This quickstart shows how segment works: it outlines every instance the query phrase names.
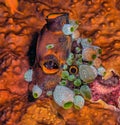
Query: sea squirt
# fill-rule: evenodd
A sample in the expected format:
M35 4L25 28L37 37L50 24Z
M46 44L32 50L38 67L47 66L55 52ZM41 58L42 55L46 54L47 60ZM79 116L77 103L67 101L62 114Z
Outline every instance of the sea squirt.
M83 108L83 107L85 103L85 101L83 97L79 95L76 95L74 98L74 107L77 109L79 109Z
M68 109L72 107L74 99L74 92L72 90L65 86L57 85L53 93L53 96L54 100L59 106L65 108L63 109Z
M39 98L42 93L42 89L37 85L34 85L32 90L32 94L34 98Z

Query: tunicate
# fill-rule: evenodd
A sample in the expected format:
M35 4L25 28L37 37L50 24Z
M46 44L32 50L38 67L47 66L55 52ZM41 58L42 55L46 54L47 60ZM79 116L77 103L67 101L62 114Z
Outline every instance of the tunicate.
M83 48L90 47L91 46L92 42L91 43L89 39L82 39L81 42L81 44Z
M74 27L70 24L64 24L63 28L62 29L63 33L66 35L71 35L74 31Z
M75 50L76 53L80 53L81 49L78 47L76 47Z
M66 85L67 84L66 80L62 80L58 83L61 85Z
M97 71L95 67L86 65L80 65L79 67L79 71L80 79L87 83L89 83L93 81L97 76Z
M96 54L97 54L95 50L94 49L90 47L86 47L86 48L82 50L82 59L85 61L90 61L94 60L97 56Z
M84 98L88 100L91 99L91 95L92 97L91 92L91 91L89 87L87 85L83 85L82 87L81 85L80 92L80 93Z
M74 82L74 85L78 87L81 85L81 80L80 79L76 79Z
M106 72L105 68L101 66L102 67L100 67L96 70L98 70L98 75L103 76L104 76Z
M68 79L69 75L69 72L67 71L62 71L62 73L61 78L64 79Z
M32 90L32 94L34 98L39 98L42 93L42 89L37 85L34 85Z
M80 109L84 106L85 102L84 98L82 96L78 95L77 94L74 98L74 104L76 109Z
M25 81L30 82L32 81L33 70L31 69L30 69L26 71L24 75L24 77Z
M65 86L57 85L53 93L53 96L54 100L57 104L65 109L71 108L73 104L74 98L74 92L72 90Z
M71 74L73 75L69 75L68 80L70 81L74 81L75 79L75 75Z

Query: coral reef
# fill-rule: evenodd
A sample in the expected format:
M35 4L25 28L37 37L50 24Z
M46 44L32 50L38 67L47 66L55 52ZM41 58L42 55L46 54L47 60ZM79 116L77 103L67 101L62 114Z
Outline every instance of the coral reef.
M24 75L27 70L32 67L35 62L35 58L36 54L35 50L39 33L42 28L46 23L45 19L48 14L58 12L68 12L70 16L70 19L78 20L79 28L78 27L79 34L76 36L73 35L73 40L79 36L83 38L93 38L93 44L99 46L102 50L102 55L101 57L102 63L106 70L106 77L104 80L100 78L95 80L95 82L91 83L89 87L91 88L92 93L93 101L100 99L104 100L106 103L111 104L119 108L119 96L120 84L119 80L120 72L120 29L119 30L120 18L119 16L120 12L120 1L118 0L111 1L107 0L80 0L82 1L74 0L70 1L60 0L62 1L54 0L19 0L17 4L15 4L14 8L8 4L4 3L8 0L0 0L0 125L30 125L31 123L37 125L45 125L43 124L52 125L65 125L63 124L72 125L93 125L97 124L110 125L115 125L120 124L120 114L119 110L113 110L108 109L107 104L96 102L92 102L86 101L84 106L81 110L77 110L74 108L68 109L70 110L65 110L54 103L50 95L48 98L49 93L46 97L42 96L46 93L42 93L41 98L37 100L32 97L31 91L34 84L30 82L25 82ZM47 78L45 77L46 75L39 72L43 71L48 72L45 67L41 67L43 69L35 68L36 73L33 77L33 81L37 83L36 78L40 79L40 88L44 89L45 87L45 92L50 92L49 90L55 86L61 80L60 73L57 69L59 67L59 63L64 63L67 55L65 55L69 49L70 45L66 46L65 41L69 39L69 37L66 38L63 34L60 38L56 49L58 54L61 58L60 62L54 57L48 56L45 58L44 62L41 62L40 66L43 66L43 64L48 65L48 61L47 63L46 60L54 60L53 66L55 66L55 70L53 70L47 74ZM45 50L47 49L51 50L56 48L53 46L47 46L51 44L56 44L56 39L53 39L54 35L52 34L44 34L44 31L42 35L43 36L42 40L49 41L46 45L40 43L40 47L39 54L41 58L37 58L37 60L43 59L41 55L45 56ZM76 53L80 51L77 47L76 51L72 48ZM52 30L55 28L48 27ZM80 84L77 80L77 85ZM73 77L68 78L71 80ZM65 42L62 47L62 43ZM41 48L45 45L45 48ZM72 72L72 66L70 70ZM114 73L110 72L114 70ZM52 75L51 73L56 73ZM76 46L76 43L73 45ZM38 66L36 63L36 67Z

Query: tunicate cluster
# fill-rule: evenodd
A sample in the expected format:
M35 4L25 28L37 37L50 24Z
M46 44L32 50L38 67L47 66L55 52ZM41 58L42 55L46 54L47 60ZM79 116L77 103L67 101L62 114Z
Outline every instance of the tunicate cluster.
M79 38L79 35L78 30L75 30L78 28L78 24L74 21L73 22L71 19L70 24L66 24L64 25L62 30L65 35L71 35L72 37L72 41L71 52L70 52L65 64L63 66L63 70L61 73L61 81L58 83L61 85L56 86L56 87L53 94L55 102L60 106L64 108L65 108L65 103L69 108L73 105L71 104L74 103L74 107L78 109L82 108L84 106L84 102L85 100L89 100L92 98L92 94L90 88L89 89L89 84L93 82L99 74L99 76L104 76L106 71L105 72L105 68L102 66L100 56L102 52L101 48L97 46L92 45L92 40L89 38Z
M63 33L66 35L72 35L73 34L73 32L74 34L73 39L74 38L75 40L77 36L78 37L79 37L79 33L78 32L77 33L76 30L78 27L78 23L76 21L72 20L71 21L70 19L69 24L64 24L63 28L62 29ZM76 33L75 34L74 32L76 31Z

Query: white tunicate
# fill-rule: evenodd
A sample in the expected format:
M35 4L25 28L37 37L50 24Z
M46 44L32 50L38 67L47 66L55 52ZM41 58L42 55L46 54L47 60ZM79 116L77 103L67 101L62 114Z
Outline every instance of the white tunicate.
M72 90L65 86L57 85L53 93L54 101L60 106L64 108L68 108L64 106L66 105L65 104L69 102L72 104L72 103L74 100L74 92Z
M87 39L82 39L81 42L81 44L83 48L90 47L92 43L93 42L88 42L90 41L86 38Z
M95 67L83 64L84 65L80 65L79 67L79 71L80 79L87 83L89 83L93 81L97 76L97 71Z
M34 98L39 98L42 93L42 89L37 85L34 85L32 89L32 94Z
M102 67L100 67L96 70L98 70L98 75L103 76L104 76L106 72L105 68L101 66Z
M30 69L26 71L24 75L24 77L25 81L30 82L32 81L33 70L31 69Z
M63 33L66 35L71 35L74 31L74 27L70 24L64 24L63 28L62 29Z
M75 40L79 38L80 36L80 32L77 30L75 30L72 34L72 39Z
M74 98L74 104L76 108L80 109L84 106L85 102L84 98L82 96L78 95L77 94Z

